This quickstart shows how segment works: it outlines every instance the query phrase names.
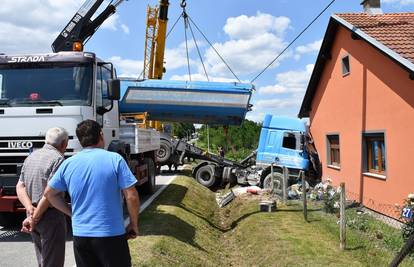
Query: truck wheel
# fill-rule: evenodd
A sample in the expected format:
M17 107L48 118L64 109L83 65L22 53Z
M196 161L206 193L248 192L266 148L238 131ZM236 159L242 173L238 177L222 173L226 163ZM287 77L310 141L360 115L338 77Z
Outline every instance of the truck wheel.
M214 166L209 165L205 165L205 166L200 167L197 171L195 176L197 181L198 182L204 186L209 188L210 187L211 187L215 184L216 180L216 179L214 175Z
M156 153L156 161L161 165L167 162L171 155L171 146L169 142L165 140L160 140L160 147L158 151Z
M144 158L144 163L147 164L148 177L148 181L143 185L143 189L144 193L149 194L153 194L155 191L156 184L155 179L155 166L154 161L150 158Z
M272 181L272 174L270 173L263 179L261 187L266 190L273 190L273 192L279 195L282 195L283 191L283 174L278 172L274 172L273 175L273 184Z

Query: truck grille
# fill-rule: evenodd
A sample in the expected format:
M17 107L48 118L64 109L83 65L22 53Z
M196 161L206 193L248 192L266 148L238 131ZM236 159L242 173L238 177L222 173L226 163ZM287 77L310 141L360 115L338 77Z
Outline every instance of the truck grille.
M45 138L41 136L38 136L34 137L0 137L0 153L29 153L31 149L35 149L43 147L44 143L45 143L44 139Z
M27 154L34 149L37 149L42 148L45 143L45 137L41 136L35 136L33 137L27 136L23 137L0 137L0 156L4 153L25 153ZM72 152L75 150L71 149L67 149L66 152ZM69 136L69 140L73 140L73 136Z
M45 143L45 137L41 136L26 136L24 137L0 137L0 176L20 175L21 167L25 159L29 154L29 153L35 149L42 148ZM68 149L65 151L69 153L74 151L74 149ZM73 140L73 135L68 138Z

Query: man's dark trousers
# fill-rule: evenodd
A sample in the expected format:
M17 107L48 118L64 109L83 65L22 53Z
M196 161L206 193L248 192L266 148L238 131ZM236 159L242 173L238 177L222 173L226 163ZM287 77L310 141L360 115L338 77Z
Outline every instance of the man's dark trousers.
M78 237L74 236L73 239L74 251L77 267L93 267L97 266L114 267L131 267L131 259L126 235L119 235L121 236L103 237Z
M35 230L31 233L35 248L36 255L39 265L43 267L57 267L64 266L65 252L66 228L66 222L65 215L56 209L50 207L43 215L40 221L36 226Z

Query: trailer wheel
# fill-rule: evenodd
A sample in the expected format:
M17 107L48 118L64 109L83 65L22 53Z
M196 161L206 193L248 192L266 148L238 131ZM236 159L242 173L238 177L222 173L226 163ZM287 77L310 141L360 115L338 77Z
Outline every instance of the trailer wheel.
M161 165L167 162L171 155L171 146L169 142L161 139L160 142L160 147L158 151L157 149L156 156L156 161Z
M148 177L148 181L143 185L143 192L147 194L153 194L155 191L156 184L155 177L155 166L154 161L150 158L144 158L144 163L147 164Z
M215 176L214 175L214 166L210 165L207 165L200 167L197 171L195 176L198 183L199 183L206 187L211 187L215 184L216 180Z
M263 179L261 187L266 190L273 190L274 193L278 195L282 195L283 189L283 174L278 172L274 172L273 175L273 184L272 181L272 174L270 173Z

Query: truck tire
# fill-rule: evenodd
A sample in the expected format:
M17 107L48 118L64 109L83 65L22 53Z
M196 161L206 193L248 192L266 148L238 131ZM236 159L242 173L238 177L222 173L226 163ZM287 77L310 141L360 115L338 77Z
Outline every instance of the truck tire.
M155 167L154 161L150 158L144 158L144 162L147 166L148 176L148 181L143 185L142 186L143 192L146 194L153 194L155 191L156 186L155 175L156 170Z
M278 195L282 195L283 193L283 174L278 172L274 172L273 175L274 184L273 182L272 184L272 175L270 172L263 180L261 186L264 190L265 189L273 190L274 193Z
M161 165L162 165L168 161L171 156L171 145L168 141L161 139L160 142L160 148L156 153L156 161Z
M208 188L212 187L216 182L216 179L214 175L214 166L210 165L207 165L200 167L197 171L195 175L197 182Z

